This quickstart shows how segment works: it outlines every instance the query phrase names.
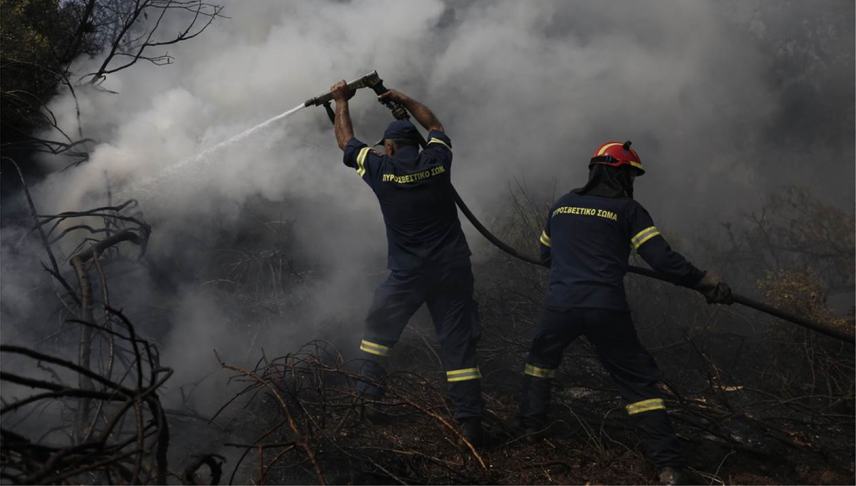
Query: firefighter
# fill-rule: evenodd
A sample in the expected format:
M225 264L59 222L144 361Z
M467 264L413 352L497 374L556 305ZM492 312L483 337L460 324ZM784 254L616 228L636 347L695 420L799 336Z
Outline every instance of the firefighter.
M629 142L608 142L598 147L589 165L589 179L586 185L562 196L552 207L539 239L542 259L550 265L549 287L543 311L525 364L519 415L527 434L535 434L545 428L552 381L567 346L582 334L594 345L601 362L613 379L626 403L626 410L640 430L644 450L658 468L661 483L675 484L689 480L684 457L667 415L664 401L658 387L659 371L652 357L640 343L631 318L623 284L631 249L636 251L653 269L669 276L676 282L696 289L704 295L709 303L732 303L731 290L716 275L699 270L669 246L642 205L633 199L633 179L645 173L640 158Z
M428 107L400 92L391 90L380 96L381 101L389 101L403 105L428 132L428 143L420 150L421 135L409 120L396 120L388 126L383 135L383 155L354 137L348 102L353 93L342 80L331 87L335 102L335 134L338 145L344 152L344 163L355 170L374 192L379 201L385 225L388 244L388 277L376 290L368 315L360 348L365 358L357 391L366 399L376 399L384 396L385 357L389 355L410 318L422 304L426 303L439 338L454 415L467 439L477 445L482 439L481 419L483 404L481 396L481 377L476 358L476 345L480 332L477 305L473 298L473 277L470 264L470 251L459 222L450 179L452 156L452 144L441 123Z

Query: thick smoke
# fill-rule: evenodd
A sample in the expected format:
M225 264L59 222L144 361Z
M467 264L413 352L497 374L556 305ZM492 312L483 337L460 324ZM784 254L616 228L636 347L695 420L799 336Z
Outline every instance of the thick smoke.
M853 207L853 3L849 1L800 2L613 2L325 1L229 2L224 18L198 38L169 48L177 63L160 67L142 63L109 77L100 88L59 96L52 104L66 133L81 133L98 141L87 164L53 175L36 190L42 212L85 208L104 201L107 184L115 194L137 196L154 229L150 258L187 271L198 261L197 248L216 235L234 233L235 242L248 227L280 219L294 225L293 249L327 270L323 282L305 286L293 297L302 310L271 327L269 337L251 338L229 325L230 309L200 290L192 274L177 275L170 302L174 309L165 336L164 362L177 368L176 386L216 370L210 349L247 360L265 343L269 352L282 352L315 336L328 320L346 321L358 334L372 286L382 275L385 240L377 204L370 190L342 162L328 120L320 109L304 110L141 191L133 188L170 167L241 131L326 91L332 82L377 69L388 86L400 89L431 106L445 126L455 148L454 184L477 213L494 222L508 211L509 187L519 182L546 199L583 183L590 152L603 141L632 139L649 171L637 184L637 196L669 231L708 230L758 204L767 192L788 184L808 185L838 205ZM355 96L351 111L358 138L374 142L390 117L367 90ZM264 201L288 211L262 220L247 220L246 203ZM21 290L7 278L4 287L4 324L26 316L26 304L7 307L11 291ZM99 59L78 59L75 72L89 72ZM467 228L474 254L487 246ZM153 273L142 287L162 285ZM58 167L65 162L55 158L44 162ZM142 291L134 294L141 300L152 294Z

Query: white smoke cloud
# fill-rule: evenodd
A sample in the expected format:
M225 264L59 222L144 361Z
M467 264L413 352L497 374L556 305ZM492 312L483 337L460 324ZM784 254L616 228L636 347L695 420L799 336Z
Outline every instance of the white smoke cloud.
M36 190L43 212L84 208L103 201L107 179L116 192L152 178L237 133L326 91L331 83L377 69L387 85L411 94L434 110L452 138L455 151L454 182L476 212L490 218L503 214L509 184L521 179L535 192L555 184L560 192L582 184L590 152L602 141L632 139L649 171L637 184L638 198L673 231L730 218L773 185L804 182L823 187L838 201L853 201L853 140L836 138L824 145L793 130L785 147L770 132L783 118L783 78L798 77L797 71L778 72L783 54L773 47L798 19L782 20L761 4L750 10L744 2L622 2L514 1L479 2L426 0L415 2L305 0L226 3L226 16L198 38L169 48L177 63L160 67L142 63L108 77L101 89L78 90L79 126L72 96L61 94L52 104L66 133L82 133L98 141L87 164L54 175ZM350 316L357 333L368 302L370 283L376 281L386 245L376 200L351 169L344 167L329 123L320 109L306 109L183 169L143 191L133 192L155 229L151 250L153 259L188 255L187 232L203 240L212 227L240 229L241 206L249 200L292 201L301 254L339 270L307 300L306 308L324 309L326 316ZM208 349L234 342L235 336L204 310L206 301L195 294L179 306L176 321L194 324L172 329L164 359L190 359L184 352L205 329L200 323L217 321L197 358L211 365ZM391 118L368 91L358 93L351 104L357 137L373 142ZM843 50L850 53L848 74L821 80L840 97L840 114L822 122L852 124L852 24ZM828 160L832 154L849 154L849 162L832 166L820 176L805 160ZM78 59L75 72L89 72L99 59ZM830 9L852 14L852 2L827 2ZM486 245L473 233L468 236L476 254ZM837 36L826 42L838 47Z
M771 34L756 10L750 14L746 29L732 18L741 5L660 1L656 4L575 2L416 3L357 1L353 2L260 2L226 5L230 19L217 22L201 39L175 46L176 64L166 67L140 64L110 77L103 87L120 92L118 96L90 90L80 94L83 133L100 141L89 163L71 175L61 174L63 191L53 191L59 207L77 206L87 193L103 190L103 172L118 184L144 179L314 95L339 78L350 78L376 67L390 85L417 95L436 111L455 141L458 185L476 207L488 207L502 198L507 181L524 176L536 184L557 177L571 187L584 177L587 155L602 140L632 138L651 170L639 187L640 195L669 193L678 198L733 193L737 201L754 192L771 164L762 159L757 170L745 170L748 159L754 159L781 102L768 77L771 61L753 33ZM320 110L301 112L237 146L209 157L203 171L190 171L155 191L155 201L169 201L180 193L171 206L187 207L187 199L239 200L258 193L273 199L306 192L332 198L336 203L373 207L370 193L344 169ZM354 114L358 135L370 141L380 132L385 115L367 92L357 95ZM68 95L55 102L67 131L77 131ZM648 202L657 211L678 219L670 201L660 198ZM776 178L779 183L800 182L803 174L795 171L792 178ZM82 60L75 70L83 72L98 60ZM716 209L734 210L735 204L722 201Z

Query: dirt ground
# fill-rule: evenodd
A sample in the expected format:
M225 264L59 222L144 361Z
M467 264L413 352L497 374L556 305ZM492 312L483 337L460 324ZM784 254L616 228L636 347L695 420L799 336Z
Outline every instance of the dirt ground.
M504 298L505 311L482 292L483 337L479 349L486 409L484 425L487 436L485 445L473 450L461 439L444 398L443 369L439 361L432 326L426 314L417 314L392 354L387 396L380 402L360 403L352 391L357 363L341 355L331 342L312 342L300 352L260 363L257 369L235 372L237 379L246 381L249 388L231 407L244 403L239 414L230 419L245 444L243 460L225 466L238 482L285 483L325 482L367 484L648 484L656 481L656 471L641 452L638 435L629 421L617 392L584 338L573 344L567 351L555 383L550 425L540 437L526 437L516 424L517 393L528 341L526 336L531 316L515 325L514 316L537 303ZM756 362L767 350L759 344L772 336L739 338L708 328L683 329L681 339L667 333L652 340L646 322L639 322L640 333L663 371L666 403L692 470L701 484L850 484L854 483L853 399L832 399L817 392L795 396ZM839 352L845 360L848 350L823 340L816 347ZM666 286L658 291L690 299L687 291ZM777 375L788 372L779 362ZM707 313L703 304L692 305ZM635 313L638 322L645 311Z

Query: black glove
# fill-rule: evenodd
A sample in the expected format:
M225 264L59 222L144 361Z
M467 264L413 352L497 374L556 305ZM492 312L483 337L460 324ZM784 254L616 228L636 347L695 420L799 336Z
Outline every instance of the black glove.
M709 304L733 304L733 299L732 292L730 288L726 283L722 282L720 278L717 274L707 271L700 281L693 287L704 296Z

